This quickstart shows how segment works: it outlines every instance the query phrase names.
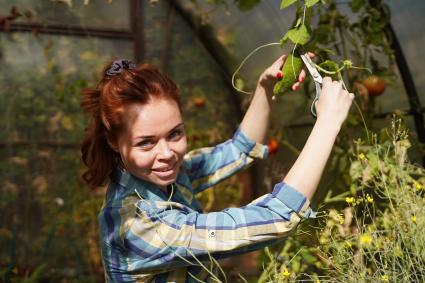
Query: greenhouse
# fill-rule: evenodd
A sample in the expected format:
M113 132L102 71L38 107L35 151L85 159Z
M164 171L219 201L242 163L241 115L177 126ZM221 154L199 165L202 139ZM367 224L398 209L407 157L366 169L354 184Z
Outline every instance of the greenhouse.
M425 79L424 61L425 49L424 16L425 2L409 0L143 0L2 0L0 6L0 183L0 282L402 282L425 282L425 125L424 119ZM141 130L143 139L130 147L126 138ZM109 157L97 156L103 149ZM180 123L167 129L176 118Z

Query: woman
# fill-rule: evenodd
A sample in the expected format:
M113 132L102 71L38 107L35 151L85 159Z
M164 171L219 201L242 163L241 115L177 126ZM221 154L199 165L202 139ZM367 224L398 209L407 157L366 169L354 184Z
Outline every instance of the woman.
M283 55L261 74L251 103L238 130L230 140L211 148L205 148L186 153L187 145L184 127L181 115L178 88L168 77L149 65L136 66L127 60L117 60L107 67L103 78L95 89L88 89L83 92L82 107L92 116L82 147L82 158L88 169L82 177L92 186L99 186L109 182L104 204L99 215L101 246L106 282L191 282L208 281L213 276L200 263L210 260L210 255L216 259L258 249L280 241L294 229L302 218L308 218L314 216L308 204L314 193L336 137L351 105L353 94L343 90L340 82L324 78L322 93L316 105L317 119L305 146L295 163L281 183L276 184L272 192L240 208L229 208L219 212L203 213L194 195L214 185L245 167L257 158L266 158L268 148L263 145L270 115L272 89L285 59ZM305 74L299 75L302 82Z

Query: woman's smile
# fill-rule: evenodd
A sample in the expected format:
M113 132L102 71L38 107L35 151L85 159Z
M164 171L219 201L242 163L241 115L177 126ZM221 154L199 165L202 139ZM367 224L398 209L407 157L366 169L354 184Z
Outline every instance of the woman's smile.
M174 163L174 164L157 168L152 169L152 172L162 179L166 179L172 177L178 168L176 168L177 162Z

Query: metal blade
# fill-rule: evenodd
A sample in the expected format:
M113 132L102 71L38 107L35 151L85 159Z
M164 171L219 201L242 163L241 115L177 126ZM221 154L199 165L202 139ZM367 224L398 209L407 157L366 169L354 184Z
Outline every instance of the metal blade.
M314 80L315 82L322 83L322 78L320 74L316 68L315 68L314 64L311 60L307 53L305 54L301 54L300 56Z

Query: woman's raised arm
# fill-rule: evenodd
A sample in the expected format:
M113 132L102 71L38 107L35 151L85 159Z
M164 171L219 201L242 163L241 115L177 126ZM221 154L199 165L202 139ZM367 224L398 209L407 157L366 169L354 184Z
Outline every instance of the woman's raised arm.
M295 188L301 193L311 200L315 192L325 166L338 133L347 115L353 99L355 95L342 89L342 82L332 81L329 77L323 78L323 86L321 94L316 104L317 114L317 120L305 145L295 163L285 177L284 182Z

